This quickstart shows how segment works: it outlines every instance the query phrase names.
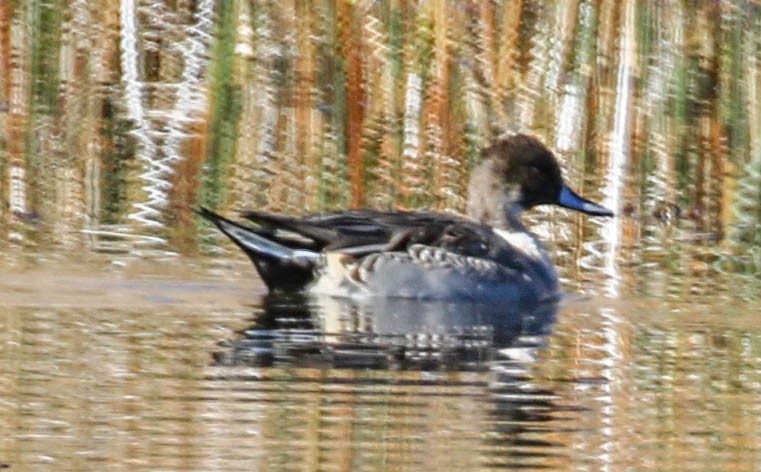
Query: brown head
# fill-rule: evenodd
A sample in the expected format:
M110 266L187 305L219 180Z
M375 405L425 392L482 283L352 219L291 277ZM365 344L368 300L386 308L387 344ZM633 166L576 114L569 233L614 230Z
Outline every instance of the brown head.
M473 220L489 224L508 221L516 217L521 211L543 204L553 204L598 216L614 216L611 211L579 196L563 182L561 171L554 154L536 138L523 134L516 134L500 140L483 150L481 162L473 169L469 186L468 213Z

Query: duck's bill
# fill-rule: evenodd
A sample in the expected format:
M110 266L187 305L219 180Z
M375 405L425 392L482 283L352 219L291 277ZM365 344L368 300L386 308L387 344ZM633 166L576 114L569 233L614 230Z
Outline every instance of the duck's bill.
M611 217L615 214L610 210L602 206L581 197L568 187L564 185L562 188L558 198L558 204L563 207L579 211L590 215Z

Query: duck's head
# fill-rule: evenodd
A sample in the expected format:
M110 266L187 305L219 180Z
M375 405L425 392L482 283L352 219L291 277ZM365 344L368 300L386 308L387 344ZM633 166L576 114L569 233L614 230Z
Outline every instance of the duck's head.
M558 163L551 151L535 138L522 134L517 134L501 140L483 150L482 159L472 171L468 195L468 214L473 219L486 224L507 223L515 219L521 211L543 204L553 204L597 216L613 216L613 212L578 195L564 183Z

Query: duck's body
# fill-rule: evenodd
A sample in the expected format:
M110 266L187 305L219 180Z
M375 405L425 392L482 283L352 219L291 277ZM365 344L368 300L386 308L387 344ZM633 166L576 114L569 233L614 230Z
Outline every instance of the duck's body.
M295 218L251 212L244 215L259 224L259 228L249 228L202 209L201 214L212 221L246 252L271 290L306 291L336 296L357 297L377 296L479 302L502 300L534 300L551 298L556 295L558 286L554 268L542 246L528 233L500 230L455 216L435 213L385 212L357 210Z
M591 214L609 216L611 212L578 196L562 183L558 166L550 151L535 139L524 135L515 135L485 149L483 161L474 169L469 190L469 218L429 212L384 212L372 210L358 210L301 217L291 217L258 212L243 213L258 227L243 226L203 208L199 213L211 221L249 256L271 291L303 291L345 297L393 297L487 303L516 303L535 302L555 298L559 290L554 266L542 245L519 221L521 210L543 203L553 203Z

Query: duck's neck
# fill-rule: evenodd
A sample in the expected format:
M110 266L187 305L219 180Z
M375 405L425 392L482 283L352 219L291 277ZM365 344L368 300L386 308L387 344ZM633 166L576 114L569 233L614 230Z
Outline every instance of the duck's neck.
M518 230L528 232L527 228L523 224L520 216L524 210L520 205L515 204L511 205L508 205L507 208L503 208L502 217L500 223L504 222L506 229Z
M519 205L511 204L506 204L498 211L494 211L488 221L484 221L483 223L501 229L512 231L528 232L527 227L522 223L521 216L523 210Z
M489 159L480 163L473 169L468 190L469 199L468 206L468 216L474 221L501 229L522 231L526 229L520 219L520 215L523 210L522 206L517 203L520 199L520 188L505 188L505 184L497 180L494 161Z

